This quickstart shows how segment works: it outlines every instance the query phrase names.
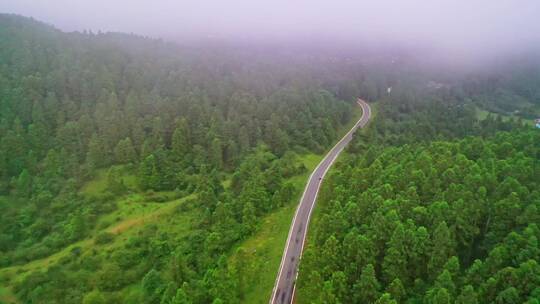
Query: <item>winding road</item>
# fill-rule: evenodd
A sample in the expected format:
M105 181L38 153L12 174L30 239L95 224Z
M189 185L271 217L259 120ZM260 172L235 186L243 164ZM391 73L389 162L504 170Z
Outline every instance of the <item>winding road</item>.
M353 127L328 153L311 174L299 204L296 210L288 236L275 285L271 297L270 304L288 304L293 302L295 290L295 283L297 276L298 264L302 254L308 226L311 215L318 193L323 178L328 170L347 144L351 141L352 135L357 129L365 126L371 117L371 107L364 101L358 98L357 102L363 111L361 118Z

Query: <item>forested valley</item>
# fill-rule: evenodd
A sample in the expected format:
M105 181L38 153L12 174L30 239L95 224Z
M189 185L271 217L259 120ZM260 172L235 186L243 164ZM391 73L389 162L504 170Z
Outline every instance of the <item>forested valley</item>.
M300 266L297 303L535 303L540 297L539 239L540 235L540 134L530 123L540 112L540 64L535 56L491 70L442 72L423 68L422 59L409 53L374 50L331 51L327 48L275 48L270 45L238 47L216 43L191 47L130 34L62 31L33 19L0 13L0 303L145 303L168 304L191 303L267 303L277 266L287 231L265 230L277 218L288 226L293 212L312 167L359 117L358 96L372 103L375 114L366 129L359 132L324 182ZM243 249L246 242L259 243L263 237L277 240L277 253ZM247 263L242 259L252 256L260 260Z

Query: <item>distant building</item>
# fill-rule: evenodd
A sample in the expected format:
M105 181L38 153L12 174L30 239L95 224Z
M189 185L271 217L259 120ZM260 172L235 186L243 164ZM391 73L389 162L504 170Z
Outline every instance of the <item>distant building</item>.
M540 128L540 118L538 118L535 120L535 124L537 128Z

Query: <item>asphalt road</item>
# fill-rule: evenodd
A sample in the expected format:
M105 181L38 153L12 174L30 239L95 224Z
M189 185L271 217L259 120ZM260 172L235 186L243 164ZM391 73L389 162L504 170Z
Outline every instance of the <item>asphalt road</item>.
M320 186L325 175L328 170L344 148L352 140L352 135L356 130L366 125L371 116L371 110L369 106L365 101L358 99L358 104L362 107L363 111L362 117L355 125L328 153L315 169L309 179L293 219L284 251L279 271L270 301L271 304L286 304L291 303L294 297L295 287L295 282L297 277L298 263L302 254L304 243L307 233L307 229L313 207L314 207Z

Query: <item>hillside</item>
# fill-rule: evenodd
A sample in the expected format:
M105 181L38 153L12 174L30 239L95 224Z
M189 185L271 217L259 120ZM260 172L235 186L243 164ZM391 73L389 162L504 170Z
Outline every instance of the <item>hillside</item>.
M540 112L540 65L537 56L526 55L497 65L463 69L429 63L422 53L355 44L348 49L325 44L296 42L285 45L213 42L196 44L173 43L132 34L104 32L65 32L42 22L16 15L0 14L0 303L153 303L157 304L200 303L268 303L294 212L308 177L326 153L360 117L361 111L355 102L359 97L368 101L374 110L366 129L359 132L324 181L313 216L298 277L295 303L538 303L540 297L539 232L540 133L529 124Z
M101 300L128 303L167 303L185 298L198 304L214 301L236 302L243 298L243 290L238 288L238 269L228 261L233 249L259 230L260 222L269 214L291 203L302 187L293 179L306 173L303 160L327 149L353 117L352 101L341 101L310 77L297 77L305 72L298 66L268 68L266 60L279 65L279 58L257 58L254 54L251 61L237 61L234 53L217 56L214 51L200 52L132 35L104 33L65 33L33 20L11 15L0 15L0 24L0 195L0 299L5 301L51 303L94 303Z

